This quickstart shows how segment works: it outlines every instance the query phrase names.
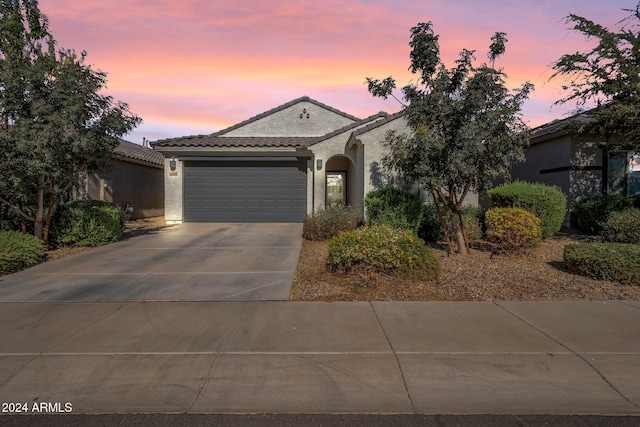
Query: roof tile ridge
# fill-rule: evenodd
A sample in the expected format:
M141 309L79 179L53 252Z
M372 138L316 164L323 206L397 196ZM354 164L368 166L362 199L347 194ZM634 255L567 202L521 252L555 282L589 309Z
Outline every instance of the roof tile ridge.
M393 114L388 115L384 118L380 120L377 120L367 124L367 125L360 128L353 132L354 135L360 135L371 130L381 126L394 120L406 114L405 110L401 110Z
M194 135L190 135L177 137L165 138L154 141L148 141L152 148L153 147L157 144L163 144L172 141L182 140L186 140L211 137L213 135L211 134L198 134Z
M119 143L118 146L114 148L113 154L120 157L143 161L154 164L163 164L162 158L164 157L160 152L148 147L118 138Z
M344 126L340 128L321 136L318 137L313 141L306 145L310 146L335 136L348 131L364 124L376 120L385 118L389 115L385 112L381 111L364 119L358 119L358 121Z

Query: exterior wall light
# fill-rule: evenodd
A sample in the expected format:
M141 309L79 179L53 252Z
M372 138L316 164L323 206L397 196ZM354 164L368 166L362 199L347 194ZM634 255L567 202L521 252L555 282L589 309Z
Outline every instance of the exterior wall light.
M169 163L169 164L171 171L175 171L176 169L176 162L175 157L172 157Z
M322 159L317 159L316 164L318 170L321 170L322 168Z

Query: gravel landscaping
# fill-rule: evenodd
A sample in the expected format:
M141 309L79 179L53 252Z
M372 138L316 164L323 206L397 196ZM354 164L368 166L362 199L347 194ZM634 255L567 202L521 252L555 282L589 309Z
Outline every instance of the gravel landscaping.
M481 242L476 242L470 256L449 256L443 245L430 244L441 264L441 275L436 281L418 281L405 279L356 268L347 274L329 272L326 268L327 242L304 241L302 247L290 297L293 301L368 301L385 300L408 301L463 301L508 300L534 301L551 300L640 300L640 286L591 279L567 272L562 265L563 248L567 244L592 240L593 238L577 234L559 233L547 239L537 248L527 255L492 255L490 249ZM127 222L123 234L123 239L160 230L167 227L162 217ZM60 258L92 248L64 248L47 252L47 261Z
M437 280L427 282L402 279L391 275L377 274L362 269L354 270L347 274L333 273L326 270L327 242L304 241L302 248L290 298L296 301L364 301L386 300L407 301L469 301L502 300L538 301L547 300L613 300L617 299L640 300L640 285L622 285L614 282L595 280L569 273L563 268L562 255L565 244L590 240L588 236L560 233L547 239L537 248L527 255L492 255L491 250L478 241L470 256L448 255L443 246L431 245L441 264L441 274Z

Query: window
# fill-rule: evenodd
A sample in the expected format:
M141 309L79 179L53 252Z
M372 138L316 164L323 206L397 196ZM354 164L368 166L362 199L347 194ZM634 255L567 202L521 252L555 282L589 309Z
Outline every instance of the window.
M608 189L611 194L618 194L631 197L635 197L640 196L640 152L634 151L621 151L610 153L608 161Z

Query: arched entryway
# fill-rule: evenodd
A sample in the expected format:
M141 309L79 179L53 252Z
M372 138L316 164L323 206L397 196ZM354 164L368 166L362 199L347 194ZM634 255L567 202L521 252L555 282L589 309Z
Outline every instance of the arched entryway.
M356 183L355 176L355 166L353 162L349 157L342 155L334 155L326 162L325 177L325 206L342 205L351 205L355 197L355 187Z

